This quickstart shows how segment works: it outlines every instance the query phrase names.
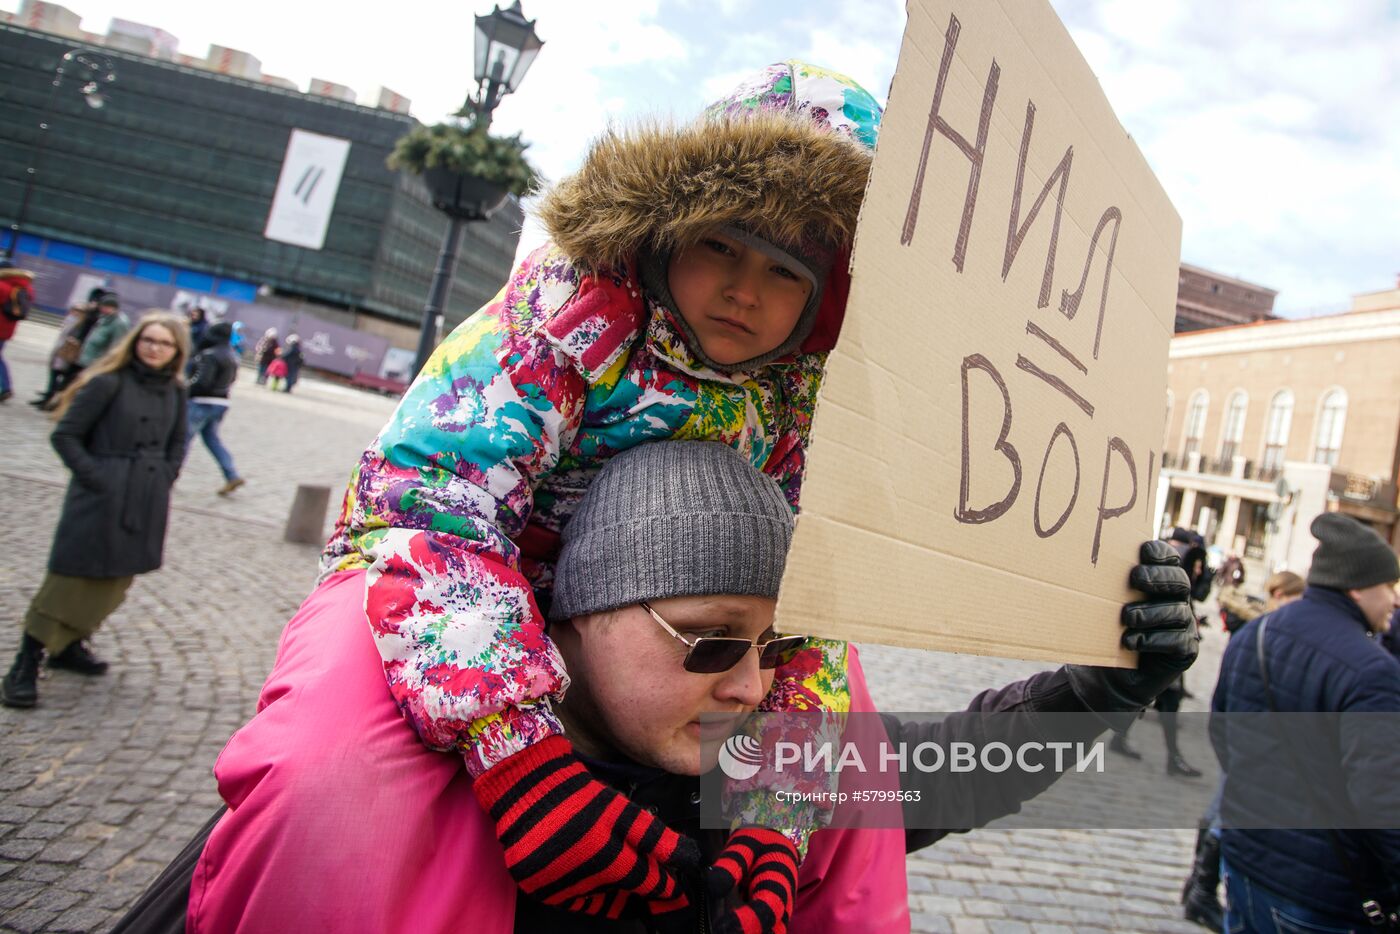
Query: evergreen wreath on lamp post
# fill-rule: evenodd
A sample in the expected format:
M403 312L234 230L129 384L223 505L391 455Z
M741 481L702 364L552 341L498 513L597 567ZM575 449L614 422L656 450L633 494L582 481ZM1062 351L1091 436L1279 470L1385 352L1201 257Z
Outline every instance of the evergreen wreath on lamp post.
M399 139L387 160L388 168L422 176L427 184L435 207L452 217L468 220L485 220L503 204L508 194L525 195L537 181L537 174L523 154L529 145L517 134L510 136L493 136L481 120L468 122L446 122L428 126L417 126Z

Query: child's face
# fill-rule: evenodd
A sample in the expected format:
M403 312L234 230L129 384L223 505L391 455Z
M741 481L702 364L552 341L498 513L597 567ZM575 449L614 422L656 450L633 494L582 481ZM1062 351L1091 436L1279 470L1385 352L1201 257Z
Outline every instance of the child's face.
M806 277L763 253L718 232L710 232L695 245L675 254L669 266L669 285L679 313L701 344L701 350L713 361L727 366L766 354L786 341L799 319L814 286Z

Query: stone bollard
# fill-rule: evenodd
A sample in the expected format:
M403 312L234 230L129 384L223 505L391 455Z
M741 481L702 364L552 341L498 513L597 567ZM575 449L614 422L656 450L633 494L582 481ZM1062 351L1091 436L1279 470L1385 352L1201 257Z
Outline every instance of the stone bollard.
M324 526L330 498L330 488L325 486L298 485L295 496L284 531L284 540L288 542L318 544L324 544Z

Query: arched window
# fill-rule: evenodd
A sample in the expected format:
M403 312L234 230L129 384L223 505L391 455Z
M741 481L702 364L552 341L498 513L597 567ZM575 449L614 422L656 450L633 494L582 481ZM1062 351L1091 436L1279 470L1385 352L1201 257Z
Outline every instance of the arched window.
M1202 438L1204 434L1209 397L1205 389L1200 389L1193 393L1188 404L1183 436L1182 458L1183 462L1193 453L1200 451Z
M1243 434L1248 402L1247 394L1242 390L1235 390L1227 401L1222 429L1220 453L1221 462L1228 465L1239 451L1240 444Z
M1339 452L1345 424L1347 404L1347 394L1341 389L1333 389L1324 395L1320 407L1313 457L1313 462L1337 467Z
M1264 446L1261 462L1261 471L1279 471L1283 466L1289 437L1294 406L1294 395L1290 390L1284 389L1276 393L1271 400L1265 427Z

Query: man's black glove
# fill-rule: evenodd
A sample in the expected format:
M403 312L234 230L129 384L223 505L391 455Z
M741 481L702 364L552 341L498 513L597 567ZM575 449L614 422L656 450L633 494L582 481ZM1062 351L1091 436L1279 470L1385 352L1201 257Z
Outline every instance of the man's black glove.
M1200 637L1190 602L1190 582L1175 550L1166 541L1147 541L1140 547L1139 562L1130 573L1129 585L1149 598L1122 606L1121 620L1125 628L1121 641L1125 648L1139 653L1137 668L1131 669L1073 665L1064 666L1074 692L1087 707L1098 714L1135 714L1173 684L1196 659ZM1106 716L1112 726L1126 726L1130 718Z

